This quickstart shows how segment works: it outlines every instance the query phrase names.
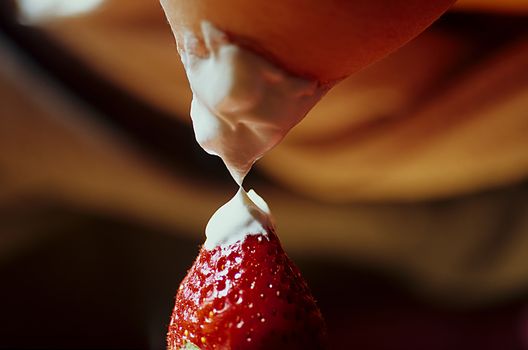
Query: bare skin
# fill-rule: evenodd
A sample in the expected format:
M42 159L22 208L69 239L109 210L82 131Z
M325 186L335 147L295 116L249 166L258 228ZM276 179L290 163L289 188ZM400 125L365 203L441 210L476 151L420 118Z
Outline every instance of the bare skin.
M455 0L436 0L432 1L412 0L401 1L383 0L287 0L277 1L257 0L253 1L241 0L160 0L177 40L179 40L182 30L192 30L199 36L199 25L202 20L207 20L228 34L232 40L265 56L291 72L305 77L314 78L323 83L332 83L351 74L399 47L420 33L452 5Z

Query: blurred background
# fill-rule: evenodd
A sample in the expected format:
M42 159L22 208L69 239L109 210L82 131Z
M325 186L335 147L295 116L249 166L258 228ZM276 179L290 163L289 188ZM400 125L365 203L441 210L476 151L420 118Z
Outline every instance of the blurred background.
M395 53L351 77L332 90L283 143L259 162L245 182L266 198L276 218L283 246L304 272L326 318L333 349L528 349L528 1L462 0L427 31ZM195 143L188 113L191 96L169 27L158 1L95 0L1 0L0 5L0 348L101 348L162 349L176 289L204 239L204 227L212 213L235 193L236 187L220 160L204 153Z

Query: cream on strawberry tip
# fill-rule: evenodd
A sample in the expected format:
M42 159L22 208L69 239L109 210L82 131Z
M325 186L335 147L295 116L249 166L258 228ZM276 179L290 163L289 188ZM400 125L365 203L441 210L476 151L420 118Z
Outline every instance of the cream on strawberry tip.
M208 222L205 232L207 237L203 248L211 250L218 246L222 246L229 245L244 239L247 235L268 234L268 230L274 229L274 222L271 213L267 204L255 191L251 190L247 193L241 186L236 194L225 204L216 211Z

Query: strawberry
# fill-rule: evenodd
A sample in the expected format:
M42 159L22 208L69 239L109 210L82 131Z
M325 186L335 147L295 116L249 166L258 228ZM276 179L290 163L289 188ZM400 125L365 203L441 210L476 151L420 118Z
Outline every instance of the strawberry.
M167 337L169 350L192 349L208 350L213 349L251 350L266 349L301 349L306 350L323 348L324 324L321 314L299 270L285 254L274 231L268 228L268 234L248 235L242 240L226 246L218 246L211 250L202 248L195 262L182 282L178 291Z

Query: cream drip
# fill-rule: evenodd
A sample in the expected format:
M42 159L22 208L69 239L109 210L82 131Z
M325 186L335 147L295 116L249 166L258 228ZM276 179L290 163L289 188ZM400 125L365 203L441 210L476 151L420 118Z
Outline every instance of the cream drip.
M242 187L243 180L255 162L281 141L292 127L296 125L327 91L317 81L304 79L290 74L253 52L242 48L230 42L225 34L208 22L202 22L201 27L203 42L191 32L184 32L178 44L178 48L193 94L190 112L197 141L208 154L220 156L240 188L234 197L214 213L206 227L206 241L204 245L205 249L212 249L220 245L228 245L243 239L248 235L257 234L268 234L268 229L273 228L273 219L266 202L253 191L246 193Z

